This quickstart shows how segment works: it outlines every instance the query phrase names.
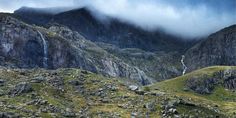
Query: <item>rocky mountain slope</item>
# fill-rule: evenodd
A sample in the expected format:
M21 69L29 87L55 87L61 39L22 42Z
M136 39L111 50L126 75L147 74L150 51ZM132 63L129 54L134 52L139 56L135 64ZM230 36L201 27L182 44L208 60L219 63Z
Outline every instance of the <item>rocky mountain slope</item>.
M154 88L148 87L140 88L134 85L127 86L124 82L123 79L109 78L96 74L90 72L77 69L61 69L53 70L35 69L31 70L23 69L8 69L1 66L0 73L0 117L55 117L96 117L100 118L109 117L115 118L144 117L157 118L162 117L166 118L171 117L227 117L220 111L215 111L203 105L199 105L192 101L181 97L175 96L176 95L163 92L157 89L151 90Z
M224 65L235 66L236 64L236 25L231 25L233 26L228 27L217 32L211 35L207 38L194 46L186 52L185 57L186 55L186 64L188 68L189 71L215 65Z
M149 84L156 80L149 77L142 71L138 68L134 66L130 66L118 58L110 54L106 51L99 47L95 44L87 40L82 36L78 33L60 25L52 26L48 29L43 28L26 24L10 16L11 15L1 14L0 19L0 25L1 29L0 36L1 42L0 49L1 65L16 68L30 68L41 67L45 68L52 69L67 67L76 67L80 68L94 72L114 77L123 77L131 79L142 85Z
M90 10L86 8L81 8L55 14L49 14L52 16L48 19L48 14L44 16L45 12L41 12L33 8L26 8L24 7L15 11L14 14L20 19L30 24L34 24L43 26L47 27L52 23L56 23L67 26L71 29L78 32L83 35L87 39L96 42L101 42L111 44L116 46L120 48L137 48L148 51L155 51L164 50L166 51L181 50L185 48L181 44L185 42L180 38L167 34L160 30L153 32L147 31L135 26L128 24L117 19L111 18L99 13L95 13ZM38 14L41 20L35 19ZM40 22L45 21L42 23Z
M100 47L119 58L130 65L135 66L146 73L150 77L154 78L158 81L175 77L181 75L182 71L182 66L180 62L183 51L196 42L194 41L185 41L181 40L181 38L167 34L160 30L153 32L142 30L141 28L122 22L117 19L112 18L99 14L95 14L86 8L82 8L56 14L48 14L44 16L42 12L36 11L32 8L22 8L14 12L14 16L21 20L30 24L34 24L48 28L56 23L62 25L66 26L73 30L78 32L87 39L95 43ZM101 20L96 16L100 15L105 19ZM34 18L38 16L41 20L36 19Z
M157 89L170 94L173 94L183 99L188 99L192 103L197 104L206 108L211 109L219 113L225 114L228 117L232 117L232 118L236 116L236 92L235 94L236 86L236 67L224 66L214 66L212 67L205 68L198 70L194 71L183 76L178 77L174 79L167 80L153 85L150 87L151 91Z

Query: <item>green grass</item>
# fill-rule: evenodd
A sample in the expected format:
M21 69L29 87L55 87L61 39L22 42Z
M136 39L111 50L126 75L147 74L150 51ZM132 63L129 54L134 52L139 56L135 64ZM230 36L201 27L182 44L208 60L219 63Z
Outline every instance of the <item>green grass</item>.
M236 69L236 67L222 66L215 66L211 67L205 68L195 71L194 71L183 76L161 82L158 83L151 86L150 88L154 91L156 91L154 89L158 88L158 89L163 91L169 94L170 95L176 95L184 99L189 99L196 104L199 105L207 107L208 105L212 107L217 105L221 112L229 116L233 115L234 112L236 112L236 93L232 91L226 89L219 85L217 85L214 87L214 91L210 94L204 94L204 95L196 93L193 91L185 91L184 89L186 86L186 80L192 77L198 78L201 79L205 79L204 76L213 76L214 73L224 70L231 69Z

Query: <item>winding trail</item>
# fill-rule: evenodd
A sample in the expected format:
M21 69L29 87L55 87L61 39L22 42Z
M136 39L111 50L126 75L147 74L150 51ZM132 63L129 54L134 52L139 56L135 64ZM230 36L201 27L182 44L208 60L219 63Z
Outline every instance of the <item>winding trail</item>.
M184 75L186 73L187 67L184 62L185 57L186 56L182 55L181 63L183 67L183 70L182 75Z
M40 34L40 36L43 42L43 51L44 55L43 60L43 66L44 68L48 68L48 46L46 41L44 37L40 31L36 31Z

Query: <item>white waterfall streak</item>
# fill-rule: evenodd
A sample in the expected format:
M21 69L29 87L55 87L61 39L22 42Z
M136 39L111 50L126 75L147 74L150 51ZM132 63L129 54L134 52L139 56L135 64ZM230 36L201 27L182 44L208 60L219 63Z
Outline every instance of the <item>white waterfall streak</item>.
M39 33L43 43L43 55L44 53L43 62L43 67L46 68L48 67L48 48L47 43L44 37L40 31L36 31Z
M183 67L183 70L182 75L184 75L186 73L187 67L184 62L185 57L186 56L182 55L181 63Z

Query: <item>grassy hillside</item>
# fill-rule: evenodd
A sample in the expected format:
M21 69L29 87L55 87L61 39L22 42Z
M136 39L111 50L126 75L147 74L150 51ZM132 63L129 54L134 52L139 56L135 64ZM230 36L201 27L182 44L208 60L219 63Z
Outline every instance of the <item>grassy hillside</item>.
M236 67L222 66L213 66L215 67L210 67L198 70L187 74L183 76L178 77L174 79L164 81L151 86L150 89L154 91L156 91L153 89L157 89L167 93L171 96L172 95L174 95L182 99L186 99L192 103L196 104L196 105L205 107L206 108L214 110L220 113L222 113L230 117L235 117L236 115L236 95L235 88L229 89L227 88L223 85L227 79L224 79L227 75L235 80L235 73L233 73L236 69ZM198 84L197 86L201 86L200 84L205 84L200 82L208 82L204 80L206 80L210 78L214 78L218 79L218 82L216 82L212 85L207 87L211 86L212 91L208 93L200 93L189 88L189 84L188 82L192 81L196 82L191 84ZM222 78L218 76L221 72Z
M129 86L132 82L128 83L124 83L122 78L110 78L78 69L62 69L54 70L32 69L34 70L6 69L2 68L0 71L0 116L6 116L10 117L14 116L27 117L32 116L49 118L52 117L98 117L102 118L107 117L117 117L128 118L132 116L137 117L149 117L153 118L174 116L179 117L210 116L208 117L225 116L214 111L203 107L189 104L188 101L179 99L175 96L171 96L158 90L152 91L148 87L144 87L144 90L139 89L134 86ZM184 114L186 110L193 112L198 111L198 114ZM176 105L180 108L176 110Z

